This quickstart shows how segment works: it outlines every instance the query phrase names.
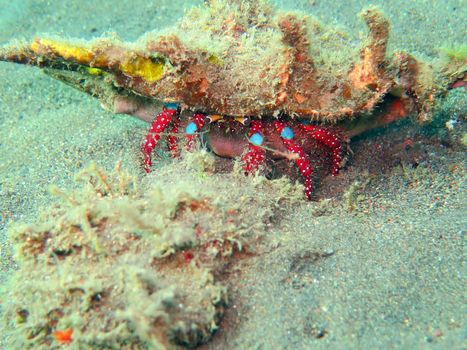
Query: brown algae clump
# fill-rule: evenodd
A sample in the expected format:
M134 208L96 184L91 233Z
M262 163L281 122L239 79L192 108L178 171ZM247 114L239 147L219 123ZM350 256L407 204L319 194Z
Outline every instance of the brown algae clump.
M184 161L162 169L157 176L147 176L147 183L118 169L110 176L92 164L77 177L86 184L75 192L67 192L54 188L53 192L60 197L59 203L48 210L35 225L15 225L10 231L20 268L3 291L6 323L12 349L57 349L68 343L72 348L101 349L176 349L180 347L194 347L208 341L218 327L227 303L227 280L223 277L223 286L218 280L228 262L242 257L242 252L251 250L252 244L265 231L268 221L290 202L284 191L289 191L288 198L301 197L300 189L284 180L266 181L259 176L248 182L238 174L223 175L239 190L227 192L225 183L203 169L210 164L206 154L200 152L187 156Z

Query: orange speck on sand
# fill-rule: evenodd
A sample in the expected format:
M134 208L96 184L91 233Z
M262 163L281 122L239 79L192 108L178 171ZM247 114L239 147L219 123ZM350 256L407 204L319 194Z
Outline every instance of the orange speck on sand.
M411 146L415 143L414 142L412 139L408 138L403 142L403 147L406 148L409 146Z
M72 340L73 328L67 328L69 329L62 330L58 330L53 333L55 340L61 344L68 344L72 342Z

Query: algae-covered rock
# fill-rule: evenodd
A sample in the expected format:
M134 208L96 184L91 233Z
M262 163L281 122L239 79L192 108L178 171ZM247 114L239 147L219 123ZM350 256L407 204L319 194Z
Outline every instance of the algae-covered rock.
M51 190L61 199L33 225L16 225L10 230L20 269L12 278L6 290L5 314L11 349L57 349L66 344L75 349L175 349L181 347L191 348L208 341L218 327L227 303L227 287L217 281L226 264L241 257L241 252L252 250L252 245L265 231L267 222L293 199L302 196L299 189L284 180L266 181L259 176L247 180L239 174L215 175L204 170L212 163L204 152L186 156L185 160L163 169L156 175L147 177L143 181L118 169L111 176L92 164L77 177L86 184L79 190L67 192L54 188ZM216 176L230 177L236 190L232 191L216 185Z

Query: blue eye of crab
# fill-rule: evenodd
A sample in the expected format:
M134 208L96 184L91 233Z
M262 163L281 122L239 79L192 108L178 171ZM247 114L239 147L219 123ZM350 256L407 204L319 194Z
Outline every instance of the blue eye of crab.
M176 103L166 103L165 105L164 103L164 108L167 109L172 110L176 110L178 108L178 104Z
M287 140L290 140L294 138L294 134L291 128L289 127L284 127L281 133L281 137Z
M259 133L254 133L249 139L249 140L253 145L258 146L262 145L263 141L263 136Z
M190 135L194 134L197 130L198 129L196 124L194 122L190 122L186 127L186 134Z

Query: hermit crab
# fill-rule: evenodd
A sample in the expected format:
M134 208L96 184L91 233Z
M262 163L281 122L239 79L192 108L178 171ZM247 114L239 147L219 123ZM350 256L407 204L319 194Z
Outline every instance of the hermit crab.
M348 140L356 134L410 115L421 121L429 120L435 97L455 79L466 79L444 71L436 70L405 52L387 53L389 23L376 8L370 7L360 14L368 29L367 37L362 44L356 46L340 32L327 28L312 17L298 13L287 13L276 10L265 1L235 1L213 0L188 12L176 25L161 32L149 32L135 43L126 43L115 37L95 39L89 42L51 37L38 37L28 42L15 42L0 49L0 60L40 66L48 74L100 99L104 107L115 112L132 114L148 121L154 118L142 146L145 170L150 172L152 154L161 137L166 137L169 149L174 156L178 155L182 138L188 149L193 149L196 138L203 137L214 152L223 157L240 157L245 173L255 172L269 159L285 157L296 164L304 181L306 198L312 198L313 174L310 150L321 146L329 156L330 173L335 176L344 163Z

